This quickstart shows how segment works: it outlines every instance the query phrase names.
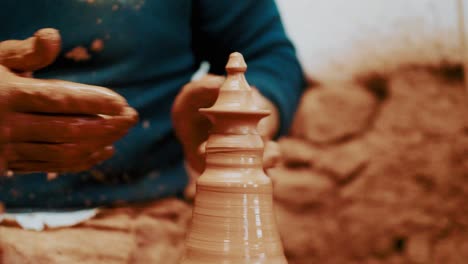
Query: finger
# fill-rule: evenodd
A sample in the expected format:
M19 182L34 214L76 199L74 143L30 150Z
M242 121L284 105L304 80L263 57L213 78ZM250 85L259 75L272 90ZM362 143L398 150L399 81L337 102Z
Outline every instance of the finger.
M33 72L29 72L29 71L27 72L21 72L17 73L18 76L28 78L32 78L33 76Z
M54 143L73 143L94 140L101 140L107 145L112 143L127 133L130 127L136 123L136 115L133 109L127 114L116 116L54 116L33 114L15 113L10 116L10 142L31 142Z
M186 91L187 99L191 100L194 104L200 102L204 106L211 106L216 100L218 96L220 87L221 87L225 80L225 77L221 76L211 75L207 75L200 79L201 80L194 81L190 83L185 87Z
M207 74L198 80L193 83L199 83L203 85L200 85L209 88L220 88L221 86L224 82L226 78L223 76L211 74Z
M29 143L11 143L6 145L6 158L8 162L15 161L32 161L55 162L78 161L87 158L92 152L101 147L97 145L98 143L93 142L93 145L85 144L86 143L78 144L73 143L57 144Z
M89 156L85 159L77 161L50 162L40 161L17 161L9 162L8 168L16 173L23 173L46 172L55 172L59 173L72 172L77 172L89 170L91 168L95 165L101 162L110 158L114 153L114 149L111 147L108 147L96 152Z
M50 64L55 60L61 49L61 40L59 32L57 30L50 28L47 28L37 31L34 36L24 40L9 40L0 42L0 64L1 64L12 70L21 72L26 71L34 71L44 67Z
M77 144L73 144L69 143L64 144L20 143L11 143L6 145L6 158L8 162L21 161L55 162L60 162L68 160L78 160L83 159L90 155L90 151L86 152L80 148Z
M90 155L90 156L87 162L84 163L92 164L93 165L97 163L108 159L108 158L112 157L115 152L115 151L114 147L110 145L105 147L101 150L97 151Z
M9 105L14 111L23 112L69 114L86 114L93 115L97 114L112 115L117 115L123 113L128 105L126 101L123 97L107 88L71 82L56 80L44 80L18 77L18 75L7 79L6 85L10 86L12 93L9 99Z
M279 147L278 143L277 143L273 141L266 141L265 146L263 158L263 165L264 169L272 168L276 166L280 163L282 159L280 147Z
M224 82L225 78L221 76L209 75L205 75L201 80L193 81L184 86L179 94L176 99L174 104L173 111L182 111L188 108L198 111L198 108L204 107L208 107L212 106L218 97L219 89Z

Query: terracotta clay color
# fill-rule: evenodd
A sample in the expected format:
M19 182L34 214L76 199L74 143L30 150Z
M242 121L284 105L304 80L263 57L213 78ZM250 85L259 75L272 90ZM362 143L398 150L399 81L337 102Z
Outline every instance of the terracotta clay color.
M46 28L37 31L34 36L24 40L9 40L0 42L0 64L12 70L20 72L29 71L34 71L44 67L52 63L56 58L61 48L61 40L59 32L55 29L50 28Z
M30 72L46 66L53 62L60 50L60 35L56 29L43 29L36 32L34 36L25 40L11 40L0 42L0 176L7 175L12 171L16 173L50 171L54 172L86 170L97 163L109 158L114 151L111 145L117 140L126 134L129 128L137 122L137 112L129 106L123 97L107 88L58 80L46 80L22 77L24 72Z
M92 58L91 57L91 56L86 48L82 46L78 46L74 48L66 53L65 56L68 59L72 60L76 62L82 61L86 61Z
M264 146L263 141L257 131L257 123L264 117L269 115L269 111L258 108L253 102L252 91L244 76L247 67L240 53L232 53L226 67L228 74L225 82L220 89L217 101L211 108L201 109L200 112L207 116L213 124L206 146L206 167L204 172L197 181L197 188L191 228L188 234L186 244L187 248L182 263L186 264L233 263L267 263L271 264L286 263L279 235L277 231L273 210L272 191L272 185L270 180L263 171L262 160Z
M94 40L91 44L90 49L94 52L101 52L104 48L104 43L102 39L101 39L98 38Z

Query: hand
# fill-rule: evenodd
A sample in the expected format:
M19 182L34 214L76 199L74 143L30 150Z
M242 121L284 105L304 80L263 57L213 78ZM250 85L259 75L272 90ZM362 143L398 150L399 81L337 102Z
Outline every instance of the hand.
M176 134L182 143L186 160L189 166L198 173L202 172L204 168L204 143L208 137L208 131L211 125L207 118L199 113L199 108L204 108L212 106L216 100L218 95L219 89L223 83L225 78L221 76L207 75L199 80L193 81L184 86L176 98L172 110L172 118ZM265 143L264 164L265 168L273 167L280 159L280 152L276 143L270 140L275 135L278 128L278 112L274 105L265 98L255 88L254 93L256 103L262 108L271 110L272 114L260 122L258 128L260 134L264 136Z
M20 77L17 72L25 73L33 71L45 66L54 60L60 49L60 37L57 31L50 29L37 31L34 37L21 41L6 41L0 43L0 92L0 155L6 167L10 170L21 173L32 172L71 172L85 170L102 161L111 157L113 153L112 143L125 135L130 127L137 122L137 112L129 106L123 97L106 88L58 80L44 80Z
M0 42L0 65L2 65L17 73L26 73L38 70L52 63L56 58L60 51L61 45L61 38L57 30L49 28L45 28L37 31L34 36L24 40L9 40Z

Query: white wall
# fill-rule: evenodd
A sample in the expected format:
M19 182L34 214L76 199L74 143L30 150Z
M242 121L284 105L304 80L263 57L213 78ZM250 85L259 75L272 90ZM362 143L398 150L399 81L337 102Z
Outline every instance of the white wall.
M347 79L356 73L373 69L380 71L387 71L403 63L439 63L443 60L454 62L460 61L460 39L457 10L457 0L277 0L287 31L295 43L303 65L307 72L317 79L323 81L330 81ZM468 3L464 3L467 11Z

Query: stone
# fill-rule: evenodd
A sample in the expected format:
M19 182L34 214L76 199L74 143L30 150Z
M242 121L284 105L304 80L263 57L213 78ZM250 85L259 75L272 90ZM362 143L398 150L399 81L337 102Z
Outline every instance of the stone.
M340 184L343 184L348 182L360 172L366 166L370 159L365 143L357 141L343 144L338 146L334 146L324 149L322 153L315 159L316 168L327 173Z
M366 166L370 158L365 143L358 141L354 141L337 146L317 147L302 139L291 137L284 137L279 140L279 144L285 166L291 168L308 168L328 175L339 184L343 184L349 181L352 177Z
M269 175L274 184L275 202L282 204L289 208L298 208L319 206L324 203L326 203L327 197L334 189L334 183L326 176L314 173L306 169L289 170L285 168L278 168L269 170Z
M288 137L283 137L278 141L280 149L284 163L288 166L297 167L308 167L312 166L313 160L317 157L318 151L306 141L298 138Z
M413 263L419 263L423 264L426 263L431 262L431 251L430 238L429 238L425 236L418 235L417 235L410 237L410 238L408 242L407 251L408 259Z
M376 111L377 103L376 99L370 92L355 86L345 85L338 87L322 87L309 89L303 96L292 129L292 135L298 137L304 138L311 142L319 144L324 144L344 141L361 133L368 128Z

